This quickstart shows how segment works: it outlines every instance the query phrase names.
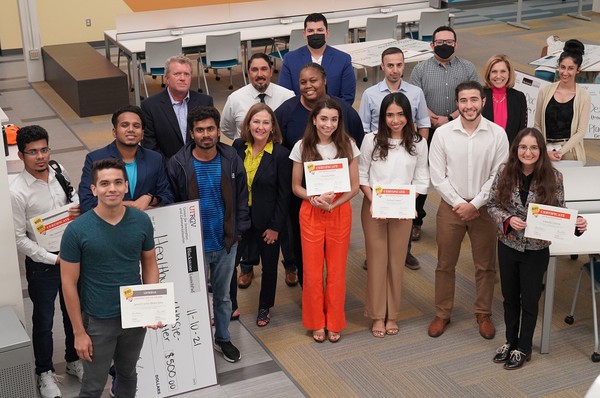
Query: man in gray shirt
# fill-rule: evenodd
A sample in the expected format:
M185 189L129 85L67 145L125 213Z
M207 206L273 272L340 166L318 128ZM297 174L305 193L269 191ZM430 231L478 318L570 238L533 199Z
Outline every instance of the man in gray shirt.
M454 55L457 47L456 32L449 26L441 26L434 31L431 44L434 53L433 57L416 65L411 75L410 83L419 87L423 90L428 108L431 124L428 139L429 145L436 129L459 116L456 103L455 90L458 84L467 81L480 81L474 66L471 62ZM416 201L417 217L413 220L412 241L420 240L422 221L426 215L424 205L427 195L419 195Z

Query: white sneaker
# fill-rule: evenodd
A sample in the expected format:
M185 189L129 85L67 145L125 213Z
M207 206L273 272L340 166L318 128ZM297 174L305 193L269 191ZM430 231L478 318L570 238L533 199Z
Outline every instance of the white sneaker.
M81 383L83 378L84 372L81 360L76 360L78 361L68 362L66 366L66 373L77 377L80 383Z
M61 398L62 396L61 392L57 385L57 378L56 374L52 371L48 371L39 375L38 382L40 393L42 398Z

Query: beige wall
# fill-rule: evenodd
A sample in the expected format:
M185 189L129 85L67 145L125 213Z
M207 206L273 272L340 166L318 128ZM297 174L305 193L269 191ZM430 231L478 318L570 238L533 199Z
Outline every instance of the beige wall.
M17 0L13 0L11 1L2 1L2 5L0 7L2 16L2 20L0 23L0 44L3 50L10 49L18 49L22 48L22 43L17 2Z

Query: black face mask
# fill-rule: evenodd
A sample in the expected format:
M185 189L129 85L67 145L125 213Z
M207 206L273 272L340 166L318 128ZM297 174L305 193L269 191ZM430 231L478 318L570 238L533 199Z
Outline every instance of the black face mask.
M322 47L326 44L325 38L325 34L313 34L309 36L307 36L307 42L308 46L314 49L318 49Z
M434 47L434 53L439 57L442 59L447 59L451 57L454 53L455 49L454 46L453 46L446 44L442 44L444 45Z

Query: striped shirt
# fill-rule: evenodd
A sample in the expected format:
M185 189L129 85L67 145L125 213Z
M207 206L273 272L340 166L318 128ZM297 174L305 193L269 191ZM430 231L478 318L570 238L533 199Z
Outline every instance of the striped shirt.
M199 193L204 251L207 252L212 252L221 250L225 247L223 223L224 219L224 205L222 197L221 180L221 155L217 153L216 157L209 161L200 161L194 158L194 165Z
M411 83L419 87L423 90L428 108L437 115L447 116L457 110L455 95L455 89L460 83L473 80L480 81L474 66L471 62L455 56L449 63L445 66L433 57L416 65L413 70L411 76Z

